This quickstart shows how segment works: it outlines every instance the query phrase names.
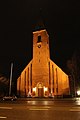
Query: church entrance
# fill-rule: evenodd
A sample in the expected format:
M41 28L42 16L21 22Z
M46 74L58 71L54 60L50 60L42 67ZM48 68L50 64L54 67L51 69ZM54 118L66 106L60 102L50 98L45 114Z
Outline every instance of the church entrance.
M44 91L42 83L38 83L38 97L43 97L44 95Z
M38 88L38 97L43 97L44 96L43 92L43 88Z

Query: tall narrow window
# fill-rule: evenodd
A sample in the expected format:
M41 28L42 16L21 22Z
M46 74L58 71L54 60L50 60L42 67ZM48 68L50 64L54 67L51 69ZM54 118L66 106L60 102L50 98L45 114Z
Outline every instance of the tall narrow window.
M53 89L53 94L54 92L54 87Z
M54 83L54 68L52 64L52 73L53 85Z
M31 65L31 69L30 73L31 73L30 75L31 79L30 77L31 86L32 88L32 63Z
M29 91L29 66L28 68L28 72L27 76L28 86L28 93Z
M41 42L41 36L38 36L38 40L37 43Z
M25 73L25 77L24 81L25 91L25 98L26 96L26 70Z
M49 63L49 86L51 84L51 80L50 71L50 61Z
M48 63L49 65L49 92L51 92L51 77L50 72L51 74L50 69L50 62Z
M56 91L58 94L58 72L56 67L56 82L57 88L56 86Z
M58 84L58 72L56 67L56 84Z
M58 93L58 88L56 88L56 92Z
M21 76L20 74L19 85L19 97L20 95L20 94L21 90L20 92L21 86Z
M53 93L54 91L53 92L54 85L54 69L52 64L52 80L51 87Z
M41 46L41 36L38 36L37 45L39 49Z

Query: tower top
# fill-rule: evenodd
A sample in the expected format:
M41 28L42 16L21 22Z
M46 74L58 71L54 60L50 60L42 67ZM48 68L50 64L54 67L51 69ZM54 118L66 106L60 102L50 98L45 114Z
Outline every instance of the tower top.
M42 18L38 19L36 24L34 25L33 30L33 31L44 30L45 28L45 26L42 19L40 19Z
M37 31L46 29L45 24L44 14L43 13L42 8L40 8L38 14L34 25L33 26L33 31Z

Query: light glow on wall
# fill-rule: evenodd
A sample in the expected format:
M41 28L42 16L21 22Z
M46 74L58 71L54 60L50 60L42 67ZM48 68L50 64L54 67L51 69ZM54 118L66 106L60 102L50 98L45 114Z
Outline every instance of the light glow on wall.
M33 88L33 91L36 92L36 88L37 87Z
M77 95L80 95L80 90L78 90L77 93Z
M48 90L48 88L46 87L44 87L44 92Z

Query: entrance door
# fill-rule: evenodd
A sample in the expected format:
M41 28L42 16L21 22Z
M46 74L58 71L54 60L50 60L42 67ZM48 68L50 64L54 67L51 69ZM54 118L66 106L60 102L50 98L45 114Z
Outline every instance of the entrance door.
M38 88L38 95L39 97L43 97L44 96L43 92L43 88Z

